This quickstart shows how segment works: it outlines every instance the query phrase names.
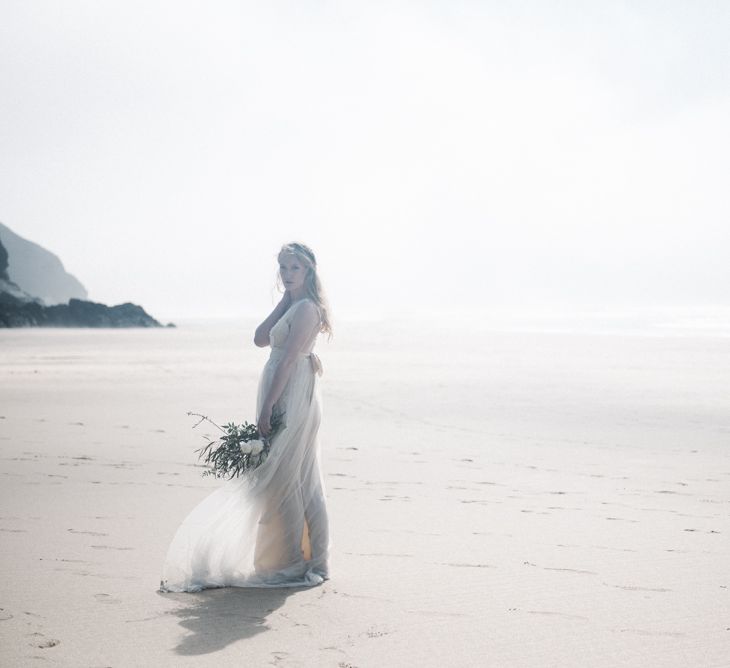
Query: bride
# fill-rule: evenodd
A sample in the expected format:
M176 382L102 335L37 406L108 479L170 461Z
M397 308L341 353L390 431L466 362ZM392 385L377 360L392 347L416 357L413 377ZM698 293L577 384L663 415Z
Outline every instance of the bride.
M321 416L318 377L322 372L321 362L312 351L319 332L332 334L328 309L318 275L315 255L305 244L291 243L283 246L278 255L280 279L286 289L280 302L256 330L253 342L260 347L271 345L271 353L260 377L257 401L257 424L262 436L270 435L272 414L282 417L283 424L273 435L268 459L250 475L230 480L203 500L183 521L171 543L163 568L162 591L190 592L213 587L279 587L317 585L328 578L328 519L319 459L318 430Z

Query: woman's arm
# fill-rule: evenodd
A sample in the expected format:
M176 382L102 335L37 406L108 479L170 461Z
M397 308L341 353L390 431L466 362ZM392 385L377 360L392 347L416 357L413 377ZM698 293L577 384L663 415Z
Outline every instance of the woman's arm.
M264 347L270 345L269 333L271 329L285 313L291 303L291 296L287 290L280 301L269 316L259 325L255 331L254 340L255 345L259 347Z
M299 355L310 341L314 330L320 326L320 316L317 308L311 301L304 301L298 307L292 319L290 331L284 347L284 351L276 367L269 390L262 404L258 424L259 432L266 437L271 431L270 422L273 406L281 395L291 375L293 367Z

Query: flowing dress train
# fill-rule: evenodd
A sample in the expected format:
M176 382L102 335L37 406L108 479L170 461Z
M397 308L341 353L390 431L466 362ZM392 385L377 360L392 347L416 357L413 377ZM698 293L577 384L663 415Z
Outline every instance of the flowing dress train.
M196 506L181 524L171 543L164 563L161 591L190 592L213 587L280 587L316 585L328 578L328 556L329 544L328 521L323 481L319 461L318 429L321 417L321 404L318 378L322 364L312 351L319 331L317 327L293 366L290 378L274 408L274 412L283 414L284 425L273 438L268 459L251 474L227 481ZM293 303L270 331L271 353L259 380L256 416L257 420L290 331L293 315L305 300Z

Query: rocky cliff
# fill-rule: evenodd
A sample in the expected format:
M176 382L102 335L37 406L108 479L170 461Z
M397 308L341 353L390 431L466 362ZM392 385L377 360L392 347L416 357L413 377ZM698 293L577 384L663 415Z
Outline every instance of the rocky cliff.
M0 225L0 307L0 327L110 327L114 328L139 327L162 327L160 323L145 312L142 307L131 303L126 303L110 307L102 304L75 298L66 299L68 303L48 305L44 304L49 298L49 294L55 295L54 300L62 293L61 288L53 289L43 281L25 281L23 285L46 285L45 300L35 297L12 280L16 275L11 252L5 246L2 240L8 237L5 226ZM59 277L58 268L68 278L73 280L65 283L65 290L74 289L75 280L85 296L86 291L77 280L65 272L57 257L38 246L46 255L30 253L36 259L31 264L37 268L50 266L52 270L45 273L46 277L54 275ZM51 261L44 265L49 256L58 262L57 266ZM24 269L19 275L28 277ZM16 235L12 237L27 243ZM27 253L23 256L29 258Z
M10 280L8 271L9 259L7 251L0 240L0 296L6 295L20 302L36 302L40 303L40 300L35 299L30 295L25 292L14 282Z
M0 239L0 280L9 280L7 271L8 265L8 256L7 251L2 244Z
M37 244L21 237L0 222L0 242L6 250L7 270L8 279L15 283L22 291L39 299L46 305L65 304L72 298L86 299L88 295L84 286L72 275L66 272L60 259L54 254Z

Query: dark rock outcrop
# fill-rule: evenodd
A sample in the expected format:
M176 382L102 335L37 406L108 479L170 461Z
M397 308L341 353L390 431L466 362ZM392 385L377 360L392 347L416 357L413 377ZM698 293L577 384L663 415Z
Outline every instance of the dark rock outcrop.
M23 289L10 278L10 274L12 252L6 249L0 237L0 328L15 327L101 327L118 328L141 327L162 327L160 323L145 312L142 307L131 303L126 303L110 307L103 304L75 298L67 299L68 303L46 306L43 300L33 296ZM58 266L65 276L75 280L64 272L59 259L44 249L13 234L14 239L20 239L23 243L30 244L57 261ZM0 224L0 232L5 239L9 230ZM85 289L77 282L85 296ZM170 322L167 327L175 327Z
M35 301L23 301L6 292L0 292L0 327L101 327L118 328L141 327L162 327L160 323L146 313L142 307L131 303L126 303L110 307L102 304L75 299L71 299L68 304L50 306L46 307Z
M4 328L13 327L25 327L38 325L43 319L43 305L37 302L22 299L7 291L0 289L0 327ZM0 284L0 288L5 287Z
M22 291L39 299L46 305L66 303L72 298L87 299L87 292L83 285L72 275L66 272L60 259L54 254L39 245L21 237L0 222L0 241L6 250L6 269L7 279L15 283Z

